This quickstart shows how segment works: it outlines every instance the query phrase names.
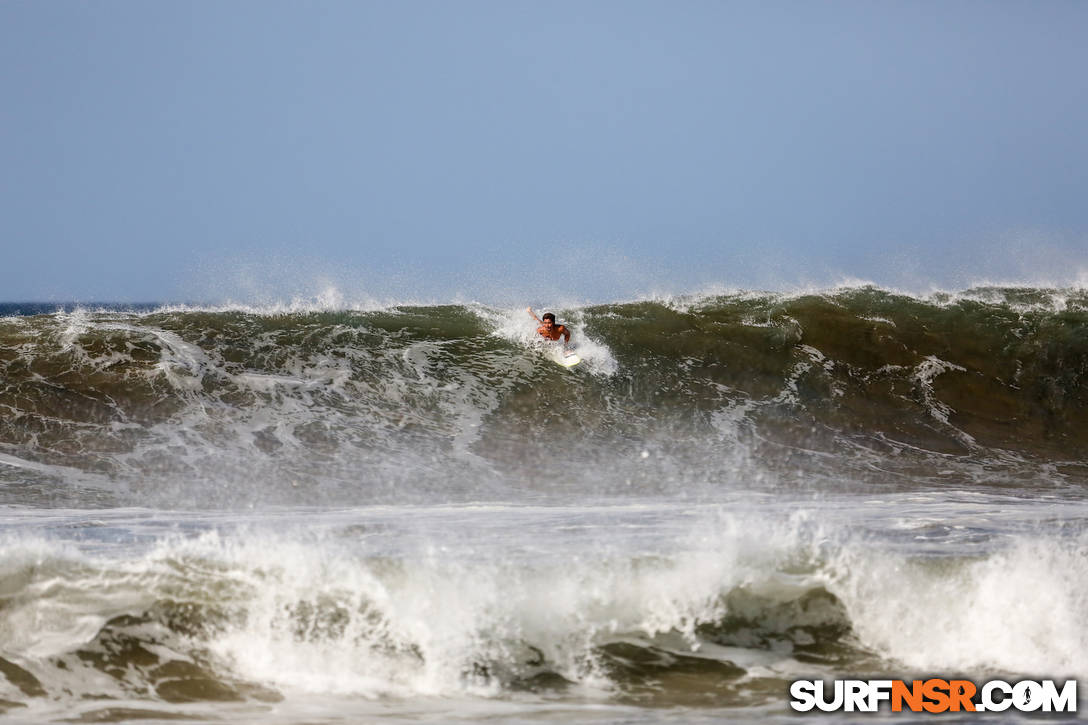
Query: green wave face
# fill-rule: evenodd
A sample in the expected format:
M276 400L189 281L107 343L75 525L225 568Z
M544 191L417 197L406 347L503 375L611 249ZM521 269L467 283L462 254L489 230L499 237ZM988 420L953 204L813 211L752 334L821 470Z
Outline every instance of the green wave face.
M1078 486L1085 483L1088 434L1088 292L1073 290L987 288L916 298L870 287L804 295L746 294L613 304L555 311L572 330L582 364L568 371L554 364L525 312L474 305L280 313L186 309L70 311L0 318L0 456L0 480L19 480L19 502L140 501L179 506L488 499L536 499L676 493L705 498L735 488L887 486L906 489L963 484L1015 487Z

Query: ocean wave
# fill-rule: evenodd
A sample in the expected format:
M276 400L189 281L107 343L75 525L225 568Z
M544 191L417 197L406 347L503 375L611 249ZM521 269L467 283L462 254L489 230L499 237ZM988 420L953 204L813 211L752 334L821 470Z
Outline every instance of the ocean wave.
M1082 486L1088 442L1088 295L1082 289L984 288L914 297L872 287L847 287L815 293L791 294L749 292L560 309L584 362L570 371L552 365L525 312L476 304L340 309L335 299L319 306L252 309L165 307L140 310L82 309L0 319L0 453L39 466L80 470L128 501L207 505L346 500L409 500L440 489L452 499L507 499L521 491L564 496L586 479L600 495L670 490L709 491L740 480L778 485L826 480L895 485L971 484Z
M992 538L974 553L939 556L898 548L858 532L855 520L836 521L834 504L767 516L745 507L699 513L676 509L443 509L355 512L349 525L316 514L258 528L191 529L188 535L157 537L145 547L87 547L86 543L140 530L140 523L111 517L81 524L83 547L10 533L0 545L0 585L6 601L0 613L0 699L19 704L94 698L147 706L233 702L266 703L309 696L366 698L481 698L577 696L644 705L751 707L780 702L795 674L963 671L1007 675L1084 676L1088 633L1080 616L1088 596L1084 535L1050 531Z

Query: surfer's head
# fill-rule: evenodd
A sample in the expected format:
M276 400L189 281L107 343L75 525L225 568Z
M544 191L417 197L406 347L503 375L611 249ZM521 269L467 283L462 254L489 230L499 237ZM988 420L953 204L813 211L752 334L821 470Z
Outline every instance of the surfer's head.
M555 324L555 315L552 313L544 313L541 318L543 323L548 324Z

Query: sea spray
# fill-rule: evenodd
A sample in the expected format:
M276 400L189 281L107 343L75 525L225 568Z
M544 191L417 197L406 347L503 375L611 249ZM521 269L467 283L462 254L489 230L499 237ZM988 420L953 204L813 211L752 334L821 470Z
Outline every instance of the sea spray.
M338 298L266 308L194 307L64 309L0 319L0 710L7 720L168 718L351 722L387 715L453 719L680 721L787 717L788 684L796 679L947 674L1035 678L1084 676L1085 543L1087 303L1083 290L984 289L918 297L872 288L846 288L802 294L734 293L557 309L587 361L563 370L540 348L525 310L477 305L341 307Z

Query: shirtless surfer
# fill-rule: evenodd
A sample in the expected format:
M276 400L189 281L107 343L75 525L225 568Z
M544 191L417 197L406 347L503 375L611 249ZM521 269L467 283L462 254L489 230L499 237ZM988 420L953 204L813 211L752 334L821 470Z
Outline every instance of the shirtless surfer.
M569 351L569 346L571 335L570 331L563 325L555 323L555 315L552 313L544 313L542 318L537 317L530 306L527 308L529 313L541 325L537 329L537 333L547 340L558 341L562 336L564 339L565 353Z

